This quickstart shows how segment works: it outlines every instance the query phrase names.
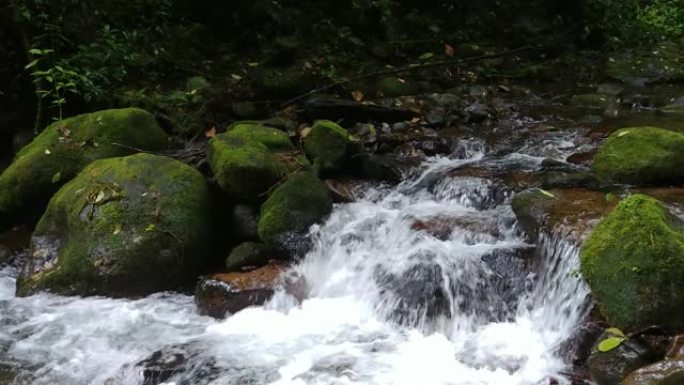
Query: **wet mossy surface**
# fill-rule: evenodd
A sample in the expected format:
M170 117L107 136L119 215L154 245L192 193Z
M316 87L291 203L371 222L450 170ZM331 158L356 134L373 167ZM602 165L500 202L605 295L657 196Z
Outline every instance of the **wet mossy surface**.
M300 171L292 175L270 195L268 199L261 205L261 217L258 227L259 238L268 246L281 249L286 248L288 242L292 236L302 235L312 225L323 220L332 211L332 199L324 183L318 179L313 171Z
M304 139L304 150L306 154L316 167L325 172L338 170L344 167L344 164L347 159L350 148L350 144L349 133L343 128L331 121L323 120L315 123L310 132Z
M640 194L635 194L626 198L601 221L583 245L581 251L581 272L591 288L594 297L609 323L624 330L634 330L652 325L657 325L672 329L681 329L684 325L684 319L678 315L684 306L684 296L681 290L684 285L684 222L670 214L660 201Z
M137 152L134 148L145 150L158 151L164 150L168 144L168 137L157 123L153 115L143 110L132 108L105 110L77 116L53 123L49 126L29 144L20 150L12 163L0 176L0 212L13 212L21 210L30 205L44 205L53 193L94 160L127 155Z
M203 264L210 222L210 201L209 192L203 177L199 172L180 162L169 158L147 154L139 155L95 161L55 194L34 232L27 267L17 282L17 295L28 295L44 290L62 294L79 295L136 296L163 290L175 289L194 280Z
M684 180L684 134L656 127L628 127L619 130L611 134L599 150L594 159L591 167L593 172L604 182L622 183L639 185L670 184L681 184Z

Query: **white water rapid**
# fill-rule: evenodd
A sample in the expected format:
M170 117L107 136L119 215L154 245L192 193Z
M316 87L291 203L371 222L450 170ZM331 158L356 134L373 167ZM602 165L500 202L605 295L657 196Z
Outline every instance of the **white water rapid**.
M191 296L165 293L138 300L64 297L44 293L26 298L14 298L14 269L0 270L0 361L17 366L16 384L113 385L154 384L198 385L257 384L518 385L569 384L561 373L569 367L558 352L588 311L587 288L573 272L578 266L577 248L551 235L542 235L536 248L515 232L515 220L509 205L511 192L498 182L454 173L461 165L483 161L484 154L478 142L470 142L460 159L434 158L426 162L417 174L395 187L368 187L360 191L357 202L337 205L326 224L311 229L315 247L295 269L310 289L308 297L301 304L283 290L264 306L248 308L222 321L196 315ZM170 370L160 374L138 363L160 350L151 360ZM525 153L512 161L538 163L538 159Z

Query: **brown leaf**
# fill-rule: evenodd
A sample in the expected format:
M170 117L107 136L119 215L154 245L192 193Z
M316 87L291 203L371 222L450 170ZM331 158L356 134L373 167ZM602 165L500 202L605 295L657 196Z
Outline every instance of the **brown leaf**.
M446 43L444 45L444 51L446 56L453 57L454 55L454 47Z
M217 132L216 131L216 127L212 126L209 130L205 131L205 136L209 138L213 138L215 137Z
M354 100L358 102L362 101L364 97L364 95L362 91L358 90L351 92L351 94Z
M421 118L419 117L415 117L411 119L411 123L415 123L413 124L420 122L421 120Z
M312 127L306 126L308 127L304 127L300 132L300 136L302 139L307 137L310 133L312 129Z

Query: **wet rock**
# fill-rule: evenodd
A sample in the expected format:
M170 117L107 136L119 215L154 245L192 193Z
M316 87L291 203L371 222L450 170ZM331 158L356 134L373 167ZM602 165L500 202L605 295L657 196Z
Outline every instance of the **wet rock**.
M289 172L298 168L308 166L308 160L296 154L287 134L280 130L251 123L242 123L230 127L227 133L218 135L210 141L207 153L207 160L218 185L230 196L241 201L258 201Z
M164 383L172 377L185 371L184 367L187 363L186 352L185 346L178 346L155 352L150 356L135 365L142 368L143 381L143 385L159 385Z
M203 176L198 171L174 159L148 154L139 154L126 157L105 159L94 162L56 193L33 233L28 261L17 282L17 295L23 296L46 290L62 294L76 295L139 296L159 291L176 289L194 280L199 269L203 266L210 221L210 195Z
M658 112L665 115L684 118L684 105L682 104L670 104L658 109Z
M491 107L482 103L477 102L470 105L464 109L464 123L480 123L483 121L494 117L496 113Z
M596 92L600 94L615 96L617 96L621 94L624 90L624 86L620 84L614 83L603 83L598 85Z
M645 344L636 339L628 339L624 341L617 347L606 352L600 352L597 345L606 338L610 336L608 333L604 333L597 339L587 363L588 368L592 379L599 385L620 385L621 381L631 372L639 368L649 364L657 360L657 355Z
M223 318L228 313L233 314L249 306L260 305L272 297L280 281L280 275L288 268L285 264L275 262L249 272L239 272L215 274L201 279L195 293L195 302L201 314L217 318Z
M373 125L368 123L357 123L350 131L351 134L357 137L364 137L375 131L375 129Z
M447 112L455 112L460 110L462 106L463 100L459 96L452 94L432 94L428 96L427 101L431 104L437 107L441 107Z
M293 240L297 239L308 230L310 226L324 219L332 209L332 200L324 183L318 179L312 171L300 171L290 176L284 183L274 190L267 200L261 205L261 218L259 222L258 231L261 240L269 247L287 250L291 248Z
M329 191L331 196L335 202L353 202L356 198L356 193L360 188L363 184L359 181L352 180L346 179L337 179L333 180L328 178L325 183Z
M530 238L535 239L540 231L551 233L560 231L570 239L579 243L586 238L598 221L610 208L611 204L603 193L579 188L565 189L553 189L549 191L533 188L517 194L512 201L512 208L522 229Z
M593 295L603 313L610 323L624 330L634 330L652 325L659 325L667 328L678 329L684 326L684 319L672 316L684 306L684 293L677 288L684 287L684 247L684 222L669 213L660 201L643 195L635 194L625 199L602 220L583 245L581 251L581 272L592 290Z
M673 337L671 342L666 352L666 358L684 358L684 334L680 334Z
M287 132L291 137L293 132L297 129L297 122L291 119L283 117L272 117L272 118L261 120L260 124L268 127L272 127Z
M599 150L594 159L591 168L598 178L605 182L636 184L656 184L679 183L684 179L684 134L654 127L631 127L621 129L611 134Z
M270 97L276 96L286 98L301 94L307 92L314 79L309 71L305 69L297 63L295 63L287 67L272 68L266 67L258 67L251 70L250 78L254 87L257 92Z
M579 171L573 172L552 171L544 174L542 182L542 188L547 189L570 187L570 188L579 187L594 189L600 187L600 182L592 173Z
M244 242L234 248L233 249L226 260L225 265L227 271L238 271L256 268L266 265L269 260L269 250L265 245L255 242Z
M315 123L310 132L303 140L303 145L306 155L321 172L328 172L337 171L343 168L348 157L351 144L348 131L331 121L319 121Z
M393 124L391 128L393 132L402 133L408 132L412 127L411 123L407 121L403 121L401 122L397 122Z
M684 359L667 359L639 369L630 374L622 381L620 385L677 385L684 384Z
M100 111L77 116L53 123L17 154L13 162L0 176L0 212L12 212L38 206L42 209L52 195L63 185L94 160L128 155L138 152L134 148L155 151L161 151L168 146L168 137L160 127L151 113L135 108Z
M29 247L31 234L31 230L26 227L15 227L0 234L0 266L8 264L12 264L16 256L21 252L25 250Z
M411 110L387 107L369 104L364 104L353 101L339 99L325 98L314 98L309 100L303 105L304 115L308 120L319 120L319 119L336 121L341 120L352 122L396 122L408 120L420 114Z
M411 229L418 231L423 231L441 240L446 240L455 232L462 231L466 231L474 233L489 235L496 238L500 235L499 228L496 222L487 221L480 217L474 216L463 215L458 217L448 216L440 216L417 220L411 225Z
M440 126L444 124L446 120L446 115L445 111L436 109L430 111L426 114L424 118L427 123L432 126Z
M545 158L541 163L542 170L547 171L556 171L571 172L576 170L577 168L575 165L555 159L551 158Z
M449 297L441 266L435 263L421 262L416 264L399 274L383 273L377 272L376 277L378 284L385 293L396 301L393 317L399 323L410 326L416 326L426 321L434 320L439 317L449 317L451 314Z

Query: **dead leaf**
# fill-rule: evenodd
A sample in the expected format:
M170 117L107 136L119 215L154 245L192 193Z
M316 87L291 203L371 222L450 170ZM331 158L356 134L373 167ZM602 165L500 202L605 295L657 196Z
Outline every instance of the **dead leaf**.
M413 124L420 122L421 118L419 117L415 117L411 119L411 123L415 123Z
M300 132L300 137L302 138L306 138L310 133L312 129L312 127L308 126L306 127L304 127Z
M362 91L358 90L351 92L351 94L354 100L358 102L362 101L364 97L364 95Z
M209 138L214 138L216 135L216 127L212 126L209 130L205 131L205 136Z
M446 43L444 45L444 51L446 56L453 57L454 55L454 47Z

